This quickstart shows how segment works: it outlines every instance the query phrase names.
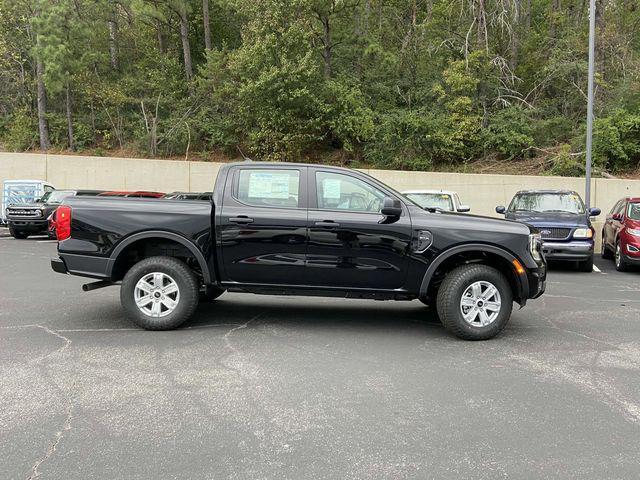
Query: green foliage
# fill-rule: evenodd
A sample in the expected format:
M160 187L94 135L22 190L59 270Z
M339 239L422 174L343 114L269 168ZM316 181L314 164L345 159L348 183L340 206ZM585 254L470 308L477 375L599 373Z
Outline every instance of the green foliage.
M558 150L557 154L551 158L552 166L549 171L549 174L560 176L582 176L585 172L584 157L577 155L571 155L571 148L569 144L562 144Z
M491 119L489 126L483 132L483 145L485 150L499 153L503 155L511 158L523 155L526 149L534 144L532 121L527 111L518 107L510 107L497 112Z
M35 120L28 110L21 109L14 112L9 118L5 119L6 123L0 131L2 135L2 141L8 149L15 151L27 150L34 147L38 143L37 125Z
M594 162L601 167L613 171L627 169L638 165L640 161L640 111L633 113L621 109L615 111L609 116L596 119L594 127L594 143L593 154Z

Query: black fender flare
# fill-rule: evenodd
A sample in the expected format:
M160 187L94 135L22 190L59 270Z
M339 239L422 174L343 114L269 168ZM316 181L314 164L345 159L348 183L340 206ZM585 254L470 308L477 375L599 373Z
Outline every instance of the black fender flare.
M132 235L126 238L117 244L110 256L106 270L106 274L111 278L114 266L119 256L126 247L139 240L151 238L161 238L174 241L186 247L194 256L200 266L205 284L211 284L212 280L211 273L203 253L195 244L186 238L178 234L166 231L144 231Z
M485 252L498 255L506 260L511 264L514 260L518 260L516 256L504 249L499 247L487 244L479 244L465 244L456 246L448 249L439 254L431 263L424 275L420 289L420 298L426 297L431 280L436 271L441 264L449 258L457 254L465 252ZM529 282L526 275L514 275L518 279L517 292L521 302L528 297L529 287Z

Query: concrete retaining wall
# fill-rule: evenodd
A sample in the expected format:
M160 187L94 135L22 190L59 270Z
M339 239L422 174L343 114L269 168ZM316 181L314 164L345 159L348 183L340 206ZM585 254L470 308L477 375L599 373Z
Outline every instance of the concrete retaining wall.
M58 188L75 188L125 190L184 191L212 191L215 178L222 164L218 163L141 159L115 158L37 154L0 153L0 182L9 179L31 178L47 180ZM584 179L568 177L471 174L396 171L368 169L364 171L399 190L423 188L436 188L458 191L463 202L470 205L473 213L485 215L498 216L494 211L496 205L507 205L516 191L523 189L545 189L562 188L584 193ZM640 196L640 180L616 180L599 178L592 180L592 204L607 212L619 198L629 195ZM595 225L598 229L604 214Z

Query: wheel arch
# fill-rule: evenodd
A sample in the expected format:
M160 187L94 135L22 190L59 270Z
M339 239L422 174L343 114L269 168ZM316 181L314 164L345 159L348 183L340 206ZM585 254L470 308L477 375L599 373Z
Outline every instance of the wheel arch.
M461 264L470 263L483 263L493 267L504 273L512 288L515 300L523 306L529 294L529 283L526 274L516 274L513 260L519 261L517 257L510 252L494 245L473 243L475 244L464 244L452 247L440 253L430 264L423 278L420 289L420 298L427 298L432 290L438 285L444 275Z
M172 242L185 248L196 261L201 271L203 280L205 284L211 284L213 280L209 267L202 251L190 240L176 233L165 231L144 231L129 236L117 244L110 256L106 270L107 277L117 280L120 275L118 269L119 261L121 261L125 252L139 244L155 240L163 242Z

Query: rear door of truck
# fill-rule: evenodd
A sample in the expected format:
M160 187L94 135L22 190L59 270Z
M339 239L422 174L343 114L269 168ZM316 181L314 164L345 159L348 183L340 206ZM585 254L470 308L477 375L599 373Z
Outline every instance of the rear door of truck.
M232 167L227 176L219 222L222 261L220 266L224 271L224 280L246 284L281 285L300 285L306 283L307 215L307 167L294 165L290 166L249 163Z

